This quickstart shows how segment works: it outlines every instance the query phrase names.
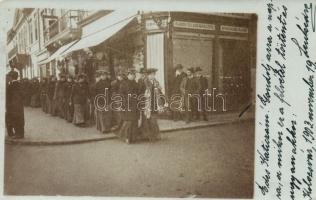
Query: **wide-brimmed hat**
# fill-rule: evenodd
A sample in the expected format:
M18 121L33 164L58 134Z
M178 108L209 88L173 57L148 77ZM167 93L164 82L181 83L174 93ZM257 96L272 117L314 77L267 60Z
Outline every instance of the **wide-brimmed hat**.
M159 70L155 68L149 68L147 69L146 69L145 73L149 74L154 73L155 73Z
M190 71L192 73L196 72L194 71L196 70L192 67L191 67L186 70Z
M138 72L142 74L144 74L146 70L145 69L143 66L142 68L140 68Z
M128 69L126 73L127 75L130 74L136 74L136 70L134 69Z
M182 64L178 64L175 66L175 70L182 69L183 69L183 65Z
M204 71L200 68L202 67L196 67L195 70L195 72Z

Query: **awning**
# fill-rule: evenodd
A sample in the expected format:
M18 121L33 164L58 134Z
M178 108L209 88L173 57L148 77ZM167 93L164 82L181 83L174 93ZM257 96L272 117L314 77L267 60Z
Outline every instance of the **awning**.
M82 35L80 40L75 44L63 53L63 55L65 55L71 52L82 49L95 46L105 41L123 28L136 17L137 13L136 11L122 10L117 10L87 25L82 28Z
M78 42L78 40L74 40L76 41L73 41L63 46L62 46L54 53L48 58L48 62L49 62L63 55L62 54L62 53L71 47L77 42Z
M60 56L62 56L62 53L68 49L77 42L78 42L78 40L74 40L76 41L73 41L63 46L62 46L50 56L50 57L39 62L38 61L38 65L42 65L47 63L59 57Z

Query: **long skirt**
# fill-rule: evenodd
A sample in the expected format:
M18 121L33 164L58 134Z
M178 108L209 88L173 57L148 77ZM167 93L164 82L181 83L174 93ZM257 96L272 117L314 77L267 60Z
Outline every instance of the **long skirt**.
M42 111L46 113L47 111L47 104L46 95L42 94L41 96L40 94L40 100Z
M138 121L136 120L127 121L123 120L120 127L116 133L117 136L124 141L129 142L127 143L132 143L136 141L139 137Z
M31 97L31 99L30 106L35 108L40 107L40 103L39 96L38 94L33 94Z
M67 102L65 105L65 118L68 122L72 122L73 120L74 111L74 107L72 103L70 106Z
M142 137L143 139L147 139L151 141L157 140L161 138L160 133L159 127L156 116L154 115L150 116L150 117L148 120L143 114L142 116L142 120L141 129Z
M65 116L65 109L64 111L65 106L65 102L64 98L60 97L61 98L57 98L55 102L56 104L56 110L59 117L64 118Z
M110 131L111 129L111 120L112 114L111 116L111 111L102 111L96 110L96 124L97 130L101 131L102 133L106 133Z
M73 124L78 125L84 124L85 122L85 104L74 104L74 109Z
M49 112L52 116L56 116L57 115L57 111L56 100L50 99L48 97L49 107Z

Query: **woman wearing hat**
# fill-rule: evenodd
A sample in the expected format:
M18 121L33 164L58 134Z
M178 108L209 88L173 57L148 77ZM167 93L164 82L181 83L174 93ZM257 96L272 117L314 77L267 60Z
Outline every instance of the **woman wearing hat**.
M163 111L163 106L165 102L162 102L160 98L156 99L154 98L159 96L162 92L159 82L156 80L155 76L157 69L153 68L150 68L146 70L146 77L144 80L145 88L145 92L144 90L143 94L145 98L145 105L142 109L143 111L141 117L141 132L144 139L148 139L149 141L153 141L159 139L160 139L160 132L156 117L157 113Z
M96 107L96 129L103 133L107 133L110 132L111 128L111 119L112 121L111 115L111 111L109 107L111 87L111 81L108 77L108 72L104 71L98 73L100 73L100 78L95 87L95 97L97 98L95 103ZM102 95L102 98L98 98L98 97Z
M123 104L121 114L121 121L122 119L121 125L117 132L118 137L125 141L127 144L135 142L138 137L139 133L138 124L139 112L137 108L138 98L139 93L138 92L139 90L137 82L135 81L136 75L136 71L134 70L128 70L127 75L127 79L122 81L121 85L120 86L119 92L123 99Z
M74 83L73 77L70 75L68 75L67 78L67 82L65 84L65 120L68 122L72 122L73 118L74 109L72 100L71 99L71 94Z
M40 86L39 82L37 78L33 78L31 84L31 101L30 106L34 108L40 107Z
M89 94L89 90L88 86L85 81L85 76L84 74L80 74L78 77L78 82L74 84L72 91L71 98L72 101L74 106L74 110L73 123L77 126L84 126L86 121L85 114L86 107L88 99Z

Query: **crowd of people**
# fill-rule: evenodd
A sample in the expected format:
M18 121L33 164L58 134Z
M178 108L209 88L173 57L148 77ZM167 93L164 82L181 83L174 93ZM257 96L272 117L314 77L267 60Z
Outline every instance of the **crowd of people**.
M17 138L23 138L24 134L24 115L12 113L23 113L23 106L29 106L34 108L41 107L42 112L58 117L62 118L68 122L80 127L95 126L97 130L104 134L112 132L116 133L121 139L127 143L132 143L137 141L146 139L152 141L160 139L159 127L157 121L157 114L164 111L168 106L168 102L164 99L154 99L153 96L158 96L162 94L162 90L159 83L155 77L157 69L153 68L143 69L138 70L130 69L125 72L117 72L116 77L112 77L108 71L102 70L97 71L95 77L96 81L89 81L85 74L79 74L74 77L68 74L60 73L58 78L54 76L44 77L40 81L36 78L30 79L24 78L18 81L18 74L13 70L7 74L7 121L8 135ZM195 94L203 96L203 93L208 87L207 79L200 74L202 68L188 68L185 72L182 65L178 64L175 68L175 75L171 90L171 94L179 94L183 97L184 103L184 110L171 110L173 121L184 120L188 123L195 119L199 119L201 115L207 121L207 113L205 109L197 110L197 98L188 98L186 94ZM139 108L140 98L131 98L132 95L142 96L143 107ZM121 104L108 104L115 100L116 97L122 99ZM20 120L18 126L23 128L11 129L12 124ZM206 99L202 97L202 105ZM137 72L140 76L136 79ZM13 115L19 115L19 118Z

